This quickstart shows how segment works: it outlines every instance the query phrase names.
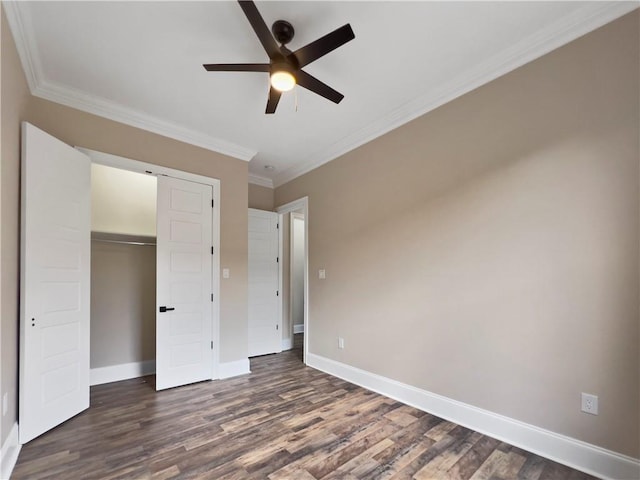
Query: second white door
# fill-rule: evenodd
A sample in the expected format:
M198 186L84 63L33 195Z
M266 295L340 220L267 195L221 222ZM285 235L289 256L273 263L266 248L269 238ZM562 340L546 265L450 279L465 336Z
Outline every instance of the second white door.
M90 279L90 160L85 155L32 125L25 122L22 127L22 236L20 348L19 431L20 443L24 444L89 407Z
M212 186L164 176L158 176L157 239L156 360L156 389L159 390L211 379L213 370L212 291Z
M248 234L248 300L249 304L248 315L248 352L250 357L282 351L282 337L278 315L278 234L277 230L278 218L277 213L253 209L249 209Z

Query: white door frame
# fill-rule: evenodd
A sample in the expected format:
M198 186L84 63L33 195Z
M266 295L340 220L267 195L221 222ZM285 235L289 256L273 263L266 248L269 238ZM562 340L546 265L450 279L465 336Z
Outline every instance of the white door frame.
M309 228L308 196L306 196L276 208L276 211L279 215L279 223L282 225L284 214L302 210L305 218L304 229L305 238L304 239L304 334L303 361L307 365L307 358L309 339L311 331L309 327L309 305L310 301L309 296ZM279 257L283 259L283 228L279 228ZM283 290L282 280L283 276L283 261L279 262L279 290ZM284 296L282 294L280 302L280 311L285 312L282 304Z
M161 166L80 147L75 147L90 157L92 163L108 166L144 174L156 176L163 175L212 186L214 205L212 212L212 242L214 246L214 252L212 260L212 291L216 300L212 304L212 327L214 347L213 351L211 379L219 379L220 347L220 282L219 278L220 266L220 180L213 178Z

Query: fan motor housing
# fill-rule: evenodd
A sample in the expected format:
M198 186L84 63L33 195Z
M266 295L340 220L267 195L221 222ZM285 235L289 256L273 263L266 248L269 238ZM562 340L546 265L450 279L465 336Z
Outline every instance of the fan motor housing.
M295 31L292 25L288 22L284 20L278 20L274 22L271 29L275 39L282 45L289 43L293 38L295 34Z

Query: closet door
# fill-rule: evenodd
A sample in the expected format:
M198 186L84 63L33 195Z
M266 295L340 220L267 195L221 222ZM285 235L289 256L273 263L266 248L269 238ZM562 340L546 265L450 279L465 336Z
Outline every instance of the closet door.
M159 390L211 379L213 362L212 317L212 186L164 176L158 176L157 228L157 288L156 335L156 389Z
M277 213L253 209L249 209L248 228L248 351L249 357L279 352L282 352L282 334L280 330L280 319L278 313L278 302L279 298L278 285L279 280L278 263L278 233L277 229L278 217Z
M21 282L19 431L20 443L26 443L89 407L89 381L90 259L90 161L87 156L28 123L22 123L22 189Z

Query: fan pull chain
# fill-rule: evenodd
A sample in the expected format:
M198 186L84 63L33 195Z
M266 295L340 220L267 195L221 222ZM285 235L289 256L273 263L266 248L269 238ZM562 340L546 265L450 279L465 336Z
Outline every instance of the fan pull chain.
M297 114L298 110L298 90L297 85L295 89L294 87L295 97L295 111Z

